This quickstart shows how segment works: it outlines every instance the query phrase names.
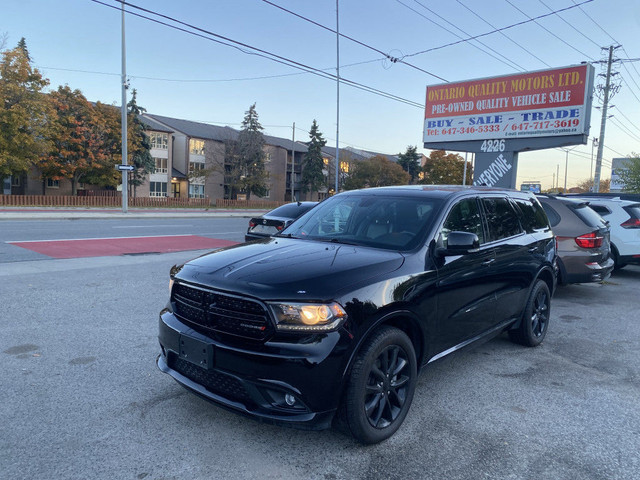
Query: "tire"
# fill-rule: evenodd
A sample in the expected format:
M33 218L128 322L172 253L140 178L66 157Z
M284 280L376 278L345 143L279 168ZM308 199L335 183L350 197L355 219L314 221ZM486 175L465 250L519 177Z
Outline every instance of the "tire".
M368 339L358 354L350 371L348 382L340 413L346 428L360 443L369 444L378 443L392 436L398 429L406 417L412 401L417 379L417 363L414 347L408 336L399 329L391 327L382 327Z
M625 267L626 265L625 263L621 263L620 260L618 251L615 245L611 244L611 255L614 261L614 270L619 270Z
M525 346L534 347L542 343L546 335L548 327L550 315L550 300L551 296L547 283L538 279L531 292L524 311L519 327L508 332L511 341Z

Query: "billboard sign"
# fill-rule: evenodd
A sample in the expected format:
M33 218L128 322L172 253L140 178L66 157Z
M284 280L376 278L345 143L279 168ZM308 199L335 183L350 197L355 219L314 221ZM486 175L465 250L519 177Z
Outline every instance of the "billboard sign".
M620 175L622 172L627 170L627 164L628 158L613 158L612 161L611 173L610 188L610 192L614 192L618 193L623 191L625 187L625 184Z
M427 86L424 131L424 143L454 142L493 139L511 139L588 134L591 103L591 90L593 83L593 67L586 64L512 75Z

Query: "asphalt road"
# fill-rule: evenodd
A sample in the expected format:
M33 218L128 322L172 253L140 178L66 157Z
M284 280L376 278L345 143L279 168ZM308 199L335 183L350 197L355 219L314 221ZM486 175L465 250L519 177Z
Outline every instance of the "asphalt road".
M603 284L561 287L553 300L550 329L543 345L535 350L513 345L504 336L433 363L421 376L409 417L396 435L382 444L365 447L336 431L306 432L262 424L220 409L187 392L156 368L158 312L168 299L168 268L203 252L196 251L156 255L70 259L16 259L0 264L0 296L3 313L0 325L0 478L23 479L249 479L411 479L640 479L640 331L638 327L640 267L627 267ZM247 219L236 219L238 226L223 222L210 232L238 230L240 237ZM0 232L5 240L7 222L2 222Z

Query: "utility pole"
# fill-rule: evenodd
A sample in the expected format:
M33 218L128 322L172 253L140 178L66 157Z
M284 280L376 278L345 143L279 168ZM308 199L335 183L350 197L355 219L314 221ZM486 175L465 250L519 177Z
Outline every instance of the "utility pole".
M295 122L293 122L292 146L292 150L291 173L291 177L290 181L291 187L291 200L292 202L296 201L295 198L294 193L294 189L295 183L294 185L295 165Z
M593 153L594 146L598 144L598 138L594 137L592 137L592 145L591 158L590 175L590 179L589 179L592 185L591 190L593 193L593 171L594 151Z
M339 184L339 141L340 101L339 102L340 94L340 73L339 64L340 60L339 38L339 0L336 0L336 48L337 52L336 69L337 73L336 77L337 85L337 94L336 113L337 117L336 134L336 148L335 171L335 194L338 194Z
M556 179L556 191L559 190L559 164L557 164Z
M122 9L122 24L121 28L122 40L122 70L121 74L122 92L121 117L122 140L122 165L127 165L127 159L128 155L127 148L127 96L126 92L127 88L126 71L125 27L125 8L124 1L121 5ZM128 213L128 170L124 169L122 171L122 213Z
M466 185L467 167L467 158L468 152L465 152L464 166L463 173L463 186Z
M614 47L612 44L609 48L609 53L603 100L601 124L596 161L593 190L597 194L599 191L602 163L603 150L605 141L605 131L607 116L607 111L609 98L609 94L611 86L611 72L613 60L613 53L615 49L619 48L619 46Z

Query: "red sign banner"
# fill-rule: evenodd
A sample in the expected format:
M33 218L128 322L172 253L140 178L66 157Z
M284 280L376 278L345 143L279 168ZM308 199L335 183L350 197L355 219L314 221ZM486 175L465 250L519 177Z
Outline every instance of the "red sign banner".
M562 68L431 86L427 87L424 134L424 142L438 142L531 136L572 135L589 131L586 122L587 104L591 105L586 88L592 84L592 67L586 64Z

